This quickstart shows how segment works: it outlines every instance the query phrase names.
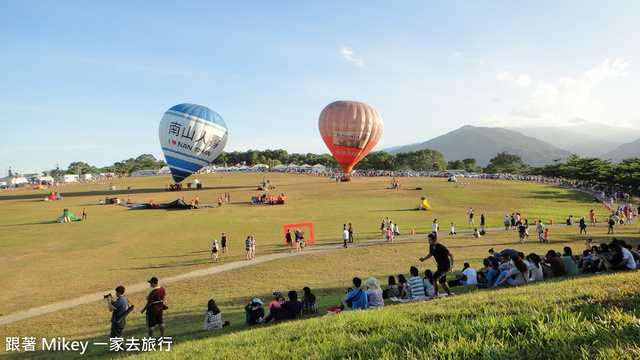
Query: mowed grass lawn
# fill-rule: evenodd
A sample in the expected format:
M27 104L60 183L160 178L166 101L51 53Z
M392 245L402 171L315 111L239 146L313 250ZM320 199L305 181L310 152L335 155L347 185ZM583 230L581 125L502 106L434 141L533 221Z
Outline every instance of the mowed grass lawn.
M477 225L481 212L487 216L487 227L501 227L505 213L520 212L532 223L535 217L560 223L569 215L586 216L592 207L601 220L608 214L603 206L591 203L592 197L577 191L527 182L463 179L470 184L460 189L443 179L401 178L401 190L386 190L391 178L356 179L349 183L334 183L326 178L301 175L248 173L198 176L206 188L200 191L164 192L169 177L122 179L113 181L121 190L107 191L108 184L87 184L56 188L66 199L56 202L41 202L48 191L29 190L0 193L0 272L4 286L0 296L0 312L5 315L99 291L112 292L115 286L141 283L153 275L161 279L216 265L209 261L211 241L225 231L230 236L230 253L221 255L219 263L244 260L244 240L248 234L257 238L257 256L284 251L283 224L313 222L317 242L310 247L340 243L343 223L354 222L357 239L381 239L379 224L387 216L396 221L404 235L413 227L418 234L428 233L433 218L438 218L442 233L448 232L448 223L457 222L457 231L470 229L466 212L471 205L476 211ZM442 334L447 318L443 312L455 310L458 327L465 321L460 312L470 306L469 318L495 318L483 308L498 301L465 286L454 289L459 296L436 302L396 306L379 312L387 322L405 330L391 330L381 324L375 312L296 322L250 331L244 326L244 305L255 296L270 301L272 292L311 287L317 295L321 313L338 302L353 276L376 277L384 283L389 275L407 274L410 266L435 269L435 263L417 261L428 250L424 238L396 243L327 251L259 264L215 275L181 281L167 286L169 309L165 314L167 333L175 342L170 358L198 357L247 358L279 356L314 357L308 349L315 349L317 358L376 357L366 349L380 345L385 358L439 357L467 353L448 344L419 346L412 341L412 316L427 317L430 323L443 323L425 333ZM623 276L582 277L578 286L565 279L533 287L498 291L489 294L514 293L494 316L521 315L522 303L535 298L531 308L552 320L544 311L556 311L560 318L575 310L569 306L578 292L601 294L590 302L606 299L610 303L638 300L636 273ZM3 326L5 336L66 337L73 340L104 341L109 332L109 315L104 302L97 302ZM561 252L563 246L572 246L577 254L584 248L585 235L579 236L577 226L551 227L551 244L539 244L533 235L525 245L516 245L517 236L514 231L497 231L477 240L470 233L441 237L441 242L450 248L456 259L456 274L465 261L478 269L489 248L510 248L543 254L551 248ZM218 193L231 192L231 201L218 208L195 210L132 210L116 205L97 205L105 195L130 196L134 202L169 202L183 195L188 203L197 193L201 204L215 204ZM255 190L265 176L276 186L275 193L285 192L288 204L282 206L249 205L250 197L263 192ZM215 298L231 327L212 333L201 332L207 299ZM144 337L144 318L137 311L129 317L124 337ZM88 209L89 220L66 224L53 223L67 206L78 216L84 206ZM616 236L634 244L639 243L637 224L618 227ZM474 340L470 354L486 354L494 346L508 348L507 344L487 343L482 335ZM605 227L588 228L596 243L611 241ZM523 329L503 323L513 334L502 333L503 338L523 342ZM625 341L604 348L617 356L625 356L629 343ZM88 357L117 357L104 348L90 346ZM625 327L638 325L637 312L621 312ZM354 336L343 324L352 316L359 316L357 329ZM421 196L427 196L433 211L415 211ZM134 293L127 296L136 306L142 307L146 293ZM449 333L441 339L464 340L468 335ZM557 301L543 306L543 298L551 293ZM263 352L259 350L277 334L278 339ZM564 285L572 294L565 302L561 290ZM51 357L55 352L23 354ZM565 336L558 332L548 335L555 339ZM612 294L608 290L622 288L629 288ZM574 320L582 324L586 319L578 316ZM578 352L581 346L567 345ZM396 340L401 350L391 347ZM386 336L391 331L400 338ZM226 343L224 352L217 344Z

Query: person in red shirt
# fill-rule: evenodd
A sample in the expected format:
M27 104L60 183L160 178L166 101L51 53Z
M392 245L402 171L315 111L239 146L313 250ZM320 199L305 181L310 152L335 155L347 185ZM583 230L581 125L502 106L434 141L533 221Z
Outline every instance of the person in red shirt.
M148 282L153 289L147 297L147 302L141 313L147 311L146 318L149 337L152 337L155 325L159 325L161 336L164 337L165 327L162 317L164 309L165 290L158 285L158 280L156 277L152 277Z

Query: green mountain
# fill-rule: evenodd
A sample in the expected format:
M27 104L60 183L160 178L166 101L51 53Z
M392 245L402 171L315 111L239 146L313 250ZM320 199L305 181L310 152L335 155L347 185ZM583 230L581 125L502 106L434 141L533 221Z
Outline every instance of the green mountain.
M499 128L477 127L468 125L456 130L422 143L405 146L386 151L393 155L399 153L427 149L437 150L443 154L446 161L462 160L466 158L475 158L479 166L486 166L495 155L504 151L521 157L524 163L533 166L541 166L553 163L554 158L563 161L572 153L568 151L559 149L548 143L515 131Z
M611 159L613 164L619 164L622 160L632 158L640 158L640 139L627 143L621 145L613 151L597 156L602 159Z

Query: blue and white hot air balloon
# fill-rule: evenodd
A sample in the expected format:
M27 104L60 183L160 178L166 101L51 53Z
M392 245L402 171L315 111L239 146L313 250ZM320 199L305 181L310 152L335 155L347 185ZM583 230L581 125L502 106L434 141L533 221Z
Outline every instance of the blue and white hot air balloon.
M165 158L170 168L174 180L177 184L216 159L223 150L227 142L228 130L224 121L219 114L204 106L193 104L179 104L169 109L162 117L159 128L159 138Z

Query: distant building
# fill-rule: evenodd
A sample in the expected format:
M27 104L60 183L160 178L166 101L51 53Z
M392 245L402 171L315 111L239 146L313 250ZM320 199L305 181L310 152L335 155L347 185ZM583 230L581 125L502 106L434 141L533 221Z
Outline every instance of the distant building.
M71 174L69 175L60 175L58 179L58 182L63 183L70 183L77 182L79 177L77 174Z

